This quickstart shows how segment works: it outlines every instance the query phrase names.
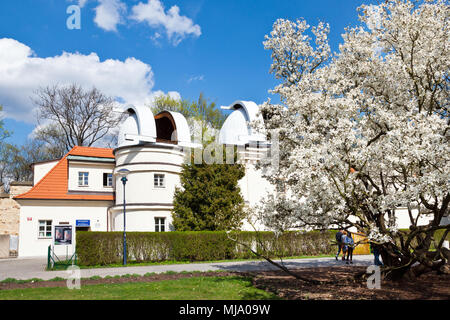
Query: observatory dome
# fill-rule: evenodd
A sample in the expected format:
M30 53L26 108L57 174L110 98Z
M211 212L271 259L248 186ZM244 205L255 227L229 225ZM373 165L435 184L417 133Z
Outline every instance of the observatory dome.
M262 121L262 117L259 113L259 107L253 101L237 101L230 106L226 107L222 107L222 109L229 110L234 110L227 118L220 131L219 138L220 143L228 145L245 145L251 143L266 142L266 134L257 131L249 124L256 120Z
M186 119L181 113L169 111L164 111L154 116L150 108L144 107L128 106L127 109L128 116L121 126L119 131L118 142L118 147L138 145L142 143L156 143L171 144L183 146L193 146L191 143L191 133Z

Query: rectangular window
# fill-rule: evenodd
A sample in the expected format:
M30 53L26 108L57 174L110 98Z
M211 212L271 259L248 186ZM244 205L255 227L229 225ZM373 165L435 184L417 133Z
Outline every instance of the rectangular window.
M155 218L155 232L165 232L165 222L166 218Z
M87 172L79 172L79 186L88 186L89 184L89 173Z
M111 173L103 173L103 186L106 187L112 187L113 185L113 174Z
M52 220L39 220L39 230L38 234L39 238L51 238L52 236Z
M154 174L154 187L157 188L165 188L165 175L163 174Z

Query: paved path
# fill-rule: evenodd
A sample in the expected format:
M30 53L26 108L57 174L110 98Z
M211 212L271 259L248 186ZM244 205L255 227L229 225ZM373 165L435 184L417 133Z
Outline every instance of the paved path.
M98 276L103 277L130 274L136 274L143 275L147 273L163 273L169 271L179 272L186 271L216 271L220 270L231 271L251 271L274 270L277 269L266 261L241 261L237 262L200 263L186 264L162 265L109 268L81 269L81 278L88 278L94 276ZM47 280L57 277L68 278L68 271L45 271L46 263L46 258L20 258L18 259L12 259L0 260L0 281L9 278L24 280L35 278ZM285 265L290 269L299 268L340 266L345 265L343 261L336 261L335 258L312 258L310 259L294 259L284 260ZM363 266L367 266L373 263L373 255L365 255L363 256L353 256L353 265Z

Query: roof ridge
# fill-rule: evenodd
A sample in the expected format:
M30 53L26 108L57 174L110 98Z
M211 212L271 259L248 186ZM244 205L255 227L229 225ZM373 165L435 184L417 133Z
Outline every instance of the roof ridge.
M113 150L113 148L96 147L89 146L74 146L72 150L70 152L74 151L73 150L73 149L80 148L96 149L107 150Z
M90 157L111 158L115 158L114 153L113 154L114 149L112 148L103 148L93 147L79 146L75 146L69 153L69 155L83 156Z

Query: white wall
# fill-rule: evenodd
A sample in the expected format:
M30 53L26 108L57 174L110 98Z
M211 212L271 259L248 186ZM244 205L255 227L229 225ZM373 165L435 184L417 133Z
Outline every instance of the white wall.
M102 192L112 192L114 191L113 187L103 187L103 173L113 173L114 163L101 163L79 162L69 161L69 172L68 191L79 191ZM79 186L79 172L89 172L89 186Z
M150 162L157 163L166 163L181 164L184 159L184 154L179 148L174 145L173 148L166 148L155 146L131 146L128 148L122 148L117 150L115 154L116 158L116 166L120 166L125 164L136 163L146 163Z
M261 204L261 201L267 197L267 195L275 192L274 186L267 181L264 177L261 169L256 169L256 164L258 160L265 156L267 149L260 149L252 147L248 147L244 150L238 150L240 160L245 166L245 175L238 183L239 186L246 205L251 212L254 207ZM261 222L257 221L253 215L250 217L251 223L247 220L245 220L241 228L241 229L246 231L265 230L266 228Z
M56 160L52 161L39 163L33 165L33 185L35 185L52 169L59 161L60 160Z
M76 228L76 220L90 220L91 228L92 231L107 231L107 208L112 205L112 201L84 201L36 200L18 200L21 206L20 217L19 246L19 257L42 256L47 256L48 246L52 243L51 239L43 239L39 238L39 220L52 220L52 225L57 225L63 222L68 222ZM66 255L66 248L57 246L55 250L57 254ZM73 251L69 248L69 254ZM31 217L31 221L27 220Z
M144 206L129 206L126 210L126 231L133 232L155 232L155 218L165 218L165 231L173 231L172 218L171 211L173 207L160 207L152 206L154 207ZM122 208L116 207L112 214L112 230L118 232L123 231L124 220Z
M132 146L116 150L116 171L126 169L130 171L127 177L128 180L125 187L127 208L126 211L126 231L144 231L155 232L155 217L166 218L166 231L173 229L171 213L175 188L180 186L180 175L185 155L180 148L176 146L170 147L163 147L156 145L151 146ZM111 214L111 231L123 231L123 184L120 177L116 176L115 180L116 188L116 205L110 210ZM163 174L165 177L165 188L159 188L154 186L154 174Z
M116 164L121 167L116 167L116 171L127 168L130 172L127 177L126 190L126 202L129 204L172 204L175 188L180 185L180 181L181 165L184 159L184 153L173 149L165 148L150 147L140 148L132 147L116 152ZM121 206L123 203L123 184L120 177L116 175L116 205ZM165 188L156 188L154 185L154 174L164 174L165 178Z
M407 229L410 227L411 223L408 212L407 208L399 208L395 210L395 214L397 226L400 229ZM433 219L433 215L421 215L418 220L417 225L426 225ZM418 210L417 209L413 209L412 211L412 215L414 219L416 219L418 214ZM388 219L388 216L386 214L385 219Z

